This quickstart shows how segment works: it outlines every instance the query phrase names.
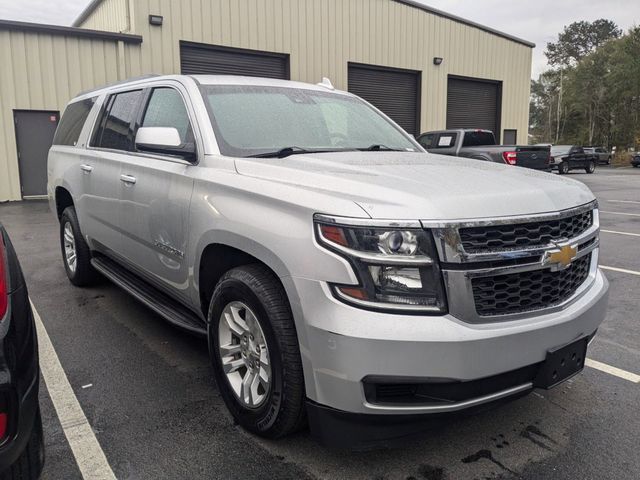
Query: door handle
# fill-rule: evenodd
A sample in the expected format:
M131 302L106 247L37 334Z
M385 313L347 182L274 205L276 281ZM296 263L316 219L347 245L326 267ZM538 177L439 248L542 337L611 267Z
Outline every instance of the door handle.
M136 177L129 175L122 174L124 175L120 175L120 180L126 184L135 184L136 182Z
M86 164L81 164L80 166L81 170L85 173L91 173L93 170L93 166Z

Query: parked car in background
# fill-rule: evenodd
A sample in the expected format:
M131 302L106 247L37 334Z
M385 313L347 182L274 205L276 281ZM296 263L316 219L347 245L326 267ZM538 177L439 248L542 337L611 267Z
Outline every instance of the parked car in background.
M43 436L38 397L40 372L39 368L36 331L27 289L19 263L12 244L4 227L0 224L0 356L0 435L0 480L34 480L39 477L44 463L44 451Z
M552 168L557 170L561 174L567 174L570 170L577 169L582 169L591 174L595 172L597 162L592 154L586 154L582 146L575 145L555 145L551 147L551 160Z
M434 413L453 412L555 386L582 370L588 345L604 318L609 284L598 267L599 217L595 195L583 184L493 163L426 154L410 135L362 99L324 84L316 85L261 78L204 75L157 77L133 81L82 94L71 102L62 117L49 154L49 201L59 223L62 260L69 279L76 286L90 285L98 271L172 323L207 338L218 391L238 424L263 437L277 438L310 424L312 435L333 447L366 445L421 430Z
M540 170L550 170L549 157L549 148L544 146L515 146L497 145L494 134L490 130L472 129L452 129L454 130L432 131L421 134L417 140L428 152L459 157L463 157L492 162L518 166Z
M633 154L631 160L631 165L635 168L636 168L640 167L640 152L637 152Z
M606 148L602 147L584 147L585 154L590 154L594 155L596 162L602 164L607 164L607 165L611 163L612 155Z

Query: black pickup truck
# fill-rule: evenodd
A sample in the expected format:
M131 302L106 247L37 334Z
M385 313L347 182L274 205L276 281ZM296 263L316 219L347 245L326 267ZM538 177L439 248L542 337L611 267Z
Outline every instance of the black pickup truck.
M550 146L519 146L497 145L493 131L478 129L454 129L450 130L425 132L416 139L426 150L432 153L462 157L507 164L540 170L550 171L551 167L550 160Z

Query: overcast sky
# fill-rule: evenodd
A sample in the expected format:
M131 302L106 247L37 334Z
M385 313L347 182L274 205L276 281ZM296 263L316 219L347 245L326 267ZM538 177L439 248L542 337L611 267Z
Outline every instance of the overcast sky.
M534 52L533 75L535 76L545 69L546 59L543 53L547 42L554 40L565 25L578 20L593 20L604 17L614 21L625 30L634 25L640 24L640 0L454 0L419 0L426 4L536 43L537 47ZM0 0L0 18L32 22L69 25L91 0Z

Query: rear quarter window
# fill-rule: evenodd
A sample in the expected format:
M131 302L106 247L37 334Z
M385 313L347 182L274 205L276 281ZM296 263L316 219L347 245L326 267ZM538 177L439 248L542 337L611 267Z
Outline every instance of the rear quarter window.
M83 127L91 110L96 102L97 97L93 97L69 104L62 116L59 124L56 130L53 141L53 145L59 145L76 146Z
M474 131L470 132L465 132L463 140L463 147L487 146L491 146L496 145L495 137L493 133L489 131Z

